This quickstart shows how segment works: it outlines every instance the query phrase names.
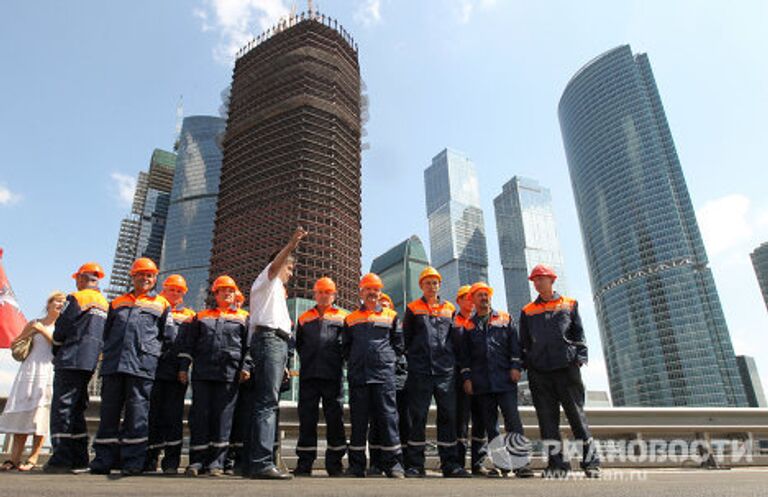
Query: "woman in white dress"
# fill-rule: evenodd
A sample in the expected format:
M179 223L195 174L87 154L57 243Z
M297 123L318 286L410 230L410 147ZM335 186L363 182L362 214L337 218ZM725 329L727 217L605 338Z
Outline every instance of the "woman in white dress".
M51 343L55 322L62 310L67 297L63 292L55 291L47 298L46 313L42 319L30 321L16 340L33 336L32 348L28 356L21 364L10 391L5 408L0 418L0 433L13 434L13 443L10 460L4 462L0 469L9 470L29 471L36 466L45 437L48 433L52 392L53 368L52 361L53 357ZM34 435L32 450L28 458L22 463L21 459L27 439L30 434Z

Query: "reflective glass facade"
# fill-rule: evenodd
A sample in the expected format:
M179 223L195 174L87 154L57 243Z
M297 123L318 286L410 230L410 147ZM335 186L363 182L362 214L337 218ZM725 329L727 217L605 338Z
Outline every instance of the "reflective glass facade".
M479 186L474 165L466 156L449 149L445 149L432 159L432 163L425 171L426 204L429 226L431 256L432 264L441 273L443 280L441 293L448 300L453 301L459 286L488 280L486 239L483 214L480 204Z
M226 121L218 117L208 116L190 116L183 120L177 152L176 171L170 196L170 204L161 265L161 279L172 273L180 273L186 278L189 290L185 298L186 305L197 310L204 308L209 286L208 281L209 266L222 160L222 154L219 144L226 127ZM248 282L239 282L242 286Z
M131 289L130 267L136 258L147 257L158 263L160 262L168 212L171 187L175 168L176 154L156 148L152 154L148 172L139 172L131 212L121 223L109 285L105 293L108 299L112 299L127 292Z
M766 408L768 406L755 361L753 357L749 356L737 356L736 358L740 377L745 390L748 406L753 407Z
M763 298L763 299L768 309L768 242L764 242L750 254L754 269L756 274Z
M549 189L542 187L534 180L515 176L503 186L502 193L494 199L494 204L501 263L503 269L508 311L516 317L522 308L536 298L537 294L528 276L535 265L543 263L553 268L558 275L556 286L557 291L564 295L568 294L567 280L564 269L564 262L560 247Z
M746 406L746 400L737 370L735 356L682 171L647 56L643 54L633 55L627 44L604 53L579 70L566 87L559 104L559 118L589 269L614 406Z
M418 236L414 235L373 260L370 271L379 275L384 283L384 291L392 298L395 309L402 318L404 314L406 304L420 297L421 293L418 281L421 271L429 265L429 261L422 243ZM453 300L453 296L445 295L449 300Z

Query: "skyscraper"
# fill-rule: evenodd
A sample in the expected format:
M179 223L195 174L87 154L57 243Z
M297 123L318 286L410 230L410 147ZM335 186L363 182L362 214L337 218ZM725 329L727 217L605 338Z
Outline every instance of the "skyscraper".
M420 297L421 293L418 280L421 271L427 267L429 263L423 244L418 236L414 235L372 260L370 271L379 275L384 283L384 291L390 296L399 315L403 316L406 304ZM455 295L443 295L451 301Z
M567 295L568 291L564 267L549 189L542 187L536 180L515 176L503 186L502 193L494 199L494 204L501 263L504 275L507 305L510 313L515 317L524 306L536 298L537 293L527 278L534 266L542 263L551 266L558 275L556 287L557 291Z
M210 267L210 277L223 273L230 274L248 292L251 284L267 264L270 254L283 247L298 224L310 232L298 248L296 269L288 288L289 297L312 298L312 286L319 277L330 276L337 282L339 304L348 308L356 306L360 273L361 247L361 92L357 47L347 31L335 20L312 11L283 21L243 48L234 68Z
M584 242L613 401L616 406L746 406L746 399L739 377L732 345L680 164L647 56L643 54L633 55L628 44L603 53L578 71L567 84L559 104L559 119Z
M434 267L441 273L443 280L441 294L447 299L453 301L459 286L488 280L486 239L483 214L480 204L479 187L475 168L470 159L456 151L445 149L432 159L432 163L424 172L426 196L426 204L429 226L431 260Z
M179 138L175 173L170 198L161 263L161 280L171 273L179 273L185 277L189 290L185 298L185 304L195 309L204 308L209 286L208 276L222 157L219 141L224 135L226 120L212 116L191 116L184 118Z
M757 407L764 408L768 406L755 361L753 357L740 355L736 357L740 377L746 394L748 407Z
M753 265L761 291L763 299L767 308L768 308L768 242L765 242L758 247L750 254Z
M157 263L160 261L175 165L176 154L159 149L155 149L152 154L148 171L139 173L131 211L121 222L109 286L105 294L109 300L129 291L131 287L130 268L133 261L139 257L148 257Z

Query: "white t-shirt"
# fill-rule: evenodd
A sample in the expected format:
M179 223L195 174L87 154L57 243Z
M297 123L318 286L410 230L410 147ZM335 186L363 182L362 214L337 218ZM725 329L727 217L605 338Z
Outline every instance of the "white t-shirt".
M250 295L250 325L249 336L252 336L257 326L276 328L291 333L291 322L286 301L287 294L284 286L280 278L269 279L269 269L273 263L269 263L252 284Z

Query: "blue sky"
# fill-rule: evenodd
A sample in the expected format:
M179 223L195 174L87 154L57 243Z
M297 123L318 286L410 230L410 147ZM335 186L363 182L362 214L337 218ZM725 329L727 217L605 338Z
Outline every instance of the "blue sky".
M489 244L491 285L503 287L491 199L514 174L532 177L551 189L572 295L580 300L593 356L585 375L590 389L608 389L579 228L556 113L558 100L568 80L585 63L610 48L629 42L635 52L648 52L704 237L736 352L755 355L764 383L768 387L768 353L764 347L768 320L748 254L768 237L765 158L768 106L768 65L766 61L768 2L639 1L631 2L597 1L427 0L321 1L314 4L343 23L359 43L362 73L370 100L369 149L363 155L363 268L368 269L372 258L415 232L428 244L422 173L434 155L447 145L465 153L475 162L479 177ZM146 168L152 149L172 147L178 98L183 95L184 115L217 114L222 90L230 83L233 50L290 10L292 2L276 0L179 0L112 2L5 1L0 8L0 93L3 97L0 132L0 244L5 250L4 265L27 317L35 317L51 289L72 289L71 273L82 261L97 260L110 270L119 223L128 210L132 184L138 172ZM5 350L0 353L0 395L6 393L16 367Z

